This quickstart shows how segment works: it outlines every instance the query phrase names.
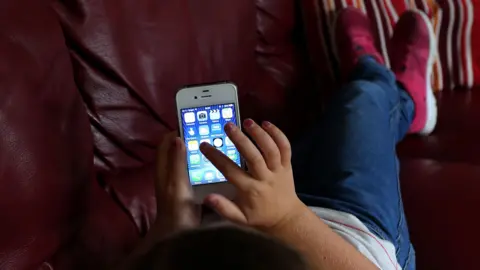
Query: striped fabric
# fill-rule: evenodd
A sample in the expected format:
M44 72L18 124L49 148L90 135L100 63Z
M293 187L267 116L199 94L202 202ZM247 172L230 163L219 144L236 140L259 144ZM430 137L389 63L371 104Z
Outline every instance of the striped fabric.
M331 27L336 12L343 7L352 6L362 9L371 19L376 31L378 46L386 60L386 64L389 65L387 54L387 43L393 32L393 28L401 13L408 9L418 9L423 11L431 18L437 37L439 53L435 62L432 83L435 90L463 88L469 88L480 84L480 22L475 20L475 13L480 16L480 12L476 8L476 4L480 1L467 0L342 0L314 0L302 2L307 30L307 36L311 37L308 32L321 33L317 45L323 48L320 56L316 46L317 52L311 57L317 57L317 63L326 63L316 67L322 76L330 76L334 80L335 68L338 64L333 56L332 50ZM308 29L308 23L314 21L307 16L315 16L315 29Z

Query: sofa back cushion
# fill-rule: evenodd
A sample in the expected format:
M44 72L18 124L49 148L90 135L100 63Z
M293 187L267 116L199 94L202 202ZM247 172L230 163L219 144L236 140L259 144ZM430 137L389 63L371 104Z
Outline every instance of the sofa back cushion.
M93 173L91 163L93 155L90 129L87 116L80 96L75 86L70 60L61 29L53 12L45 1L21 0L5 0L0 2L0 269L30 269L41 264L47 258L53 255L62 244L70 239L78 227L86 197L85 191Z

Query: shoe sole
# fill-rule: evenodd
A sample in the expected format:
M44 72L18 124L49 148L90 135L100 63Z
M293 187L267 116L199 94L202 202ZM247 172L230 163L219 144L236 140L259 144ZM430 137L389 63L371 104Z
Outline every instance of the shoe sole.
M426 72L427 76L426 81L426 98L427 114L425 126L423 128L419 133L421 135L429 135L434 129L436 125L437 121L437 109L436 100L431 84L431 79L433 66L435 59L437 50L436 49L436 42L435 33L429 19L425 13L417 10L412 10L412 12L419 14L423 19L426 23L428 29L430 40L430 50Z

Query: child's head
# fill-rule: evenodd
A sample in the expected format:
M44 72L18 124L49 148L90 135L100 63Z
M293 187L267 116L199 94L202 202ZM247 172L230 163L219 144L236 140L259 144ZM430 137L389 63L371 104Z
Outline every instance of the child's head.
M203 229L187 231L167 239L156 246L144 257L142 262L137 270L199 270L203 269L214 270L304 270L308 269L301 256L292 249L278 241L256 232L246 230L234 227L215 227Z

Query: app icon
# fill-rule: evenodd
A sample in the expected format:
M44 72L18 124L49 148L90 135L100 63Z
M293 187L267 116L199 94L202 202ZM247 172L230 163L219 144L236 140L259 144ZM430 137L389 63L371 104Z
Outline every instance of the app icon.
M193 154L195 155L191 155L190 154L189 159L191 165L196 165L200 163L200 155L198 154Z
M220 133L222 132L222 128L221 124L212 124L211 127L211 132L214 133Z
M224 175L219 171L216 172L216 177L219 179L225 179Z
M214 179L215 177L214 172L212 171L206 171L204 177L204 178L206 181L210 181Z
M211 121L212 120L216 120L220 119L220 111L218 109L214 109L209 111L211 112L209 113Z
M195 122L195 114L192 112L188 112L184 114L184 117L185 123L191 123Z
M208 120L207 116L207 112L205 111L200 111L198 112L197 113L197 117L198 121L204 121Z
M190 136L194 136L195 135L195 131L194 131L193 127L191 127L188 129L188 133Z
M237 155L236 150L228 150L227 153L227 155L230 159L235 160L237 159Z
M223 146L223 142L222 138L215 138L213 141L213 145L218 148L222 147Z
M199 134L202 135L208 135L210 133L209 126L207 125L201 125L199 128Z
M203 178L202 171L200 170L196 170L198 171L191 171L190 173L190 177L192 182L201 182L202 180L202 176Z
M210 139L202 139L201 141L200 139L200 144L205 142L206 143L211 144L211 143Z
M232 108L226 108L222 109L222 117L225 118L232 118L233 116L233 112Z
M202 158L204 162L208 164L209 163L211 163L206 156L202 155Z
M230 137L226 137L225 140L226 147L227 146L233 146L234 145L233 142L228 138Z
M188 150L193 151L194 151L199 149L199 146L198 141L194 140L192 141L188 141Z

